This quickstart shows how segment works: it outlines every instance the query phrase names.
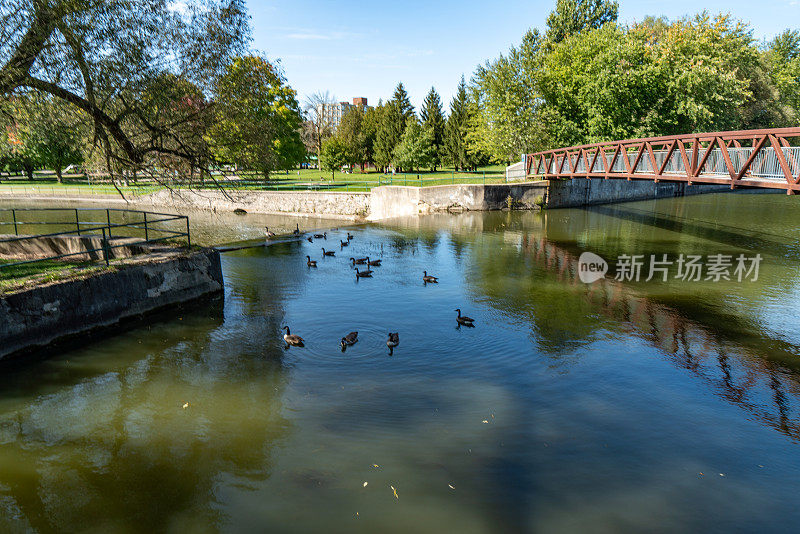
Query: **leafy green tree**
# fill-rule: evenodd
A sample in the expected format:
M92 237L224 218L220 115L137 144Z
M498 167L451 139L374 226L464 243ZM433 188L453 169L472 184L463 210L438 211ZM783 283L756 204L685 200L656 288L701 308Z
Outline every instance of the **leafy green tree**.
M112 168L162 169L166 161L179 157L194 166L204 156L205 146L179 137L190 128L176 128L174 123L153 123L146 119L152 111L154 92L161 87L171 91L175 85L151 83L167 74L185 80L209 94L213 85L231 59L245 53L249 39L248 15L244 0L182 0L180 14L176 11L174 2L158 0L138 1L63 0L37 1L9 0L0 4L0 94L9 95L26 89L48 94L81 110L92 124L94 142ZM178 125L195 121L197 112L210 113L210 107L184 106Z
M320 157L320 162L321 168L332 172L332 179L335 178L335 170L349 164L352 158L348 151L348 145L338 136L333 136L324 141Z
M546 21L547 27L546 38L552 43L558 43L570 36L585 31L597 29L609 22L616 22L618 17L618 2L614 0L557 0L555 10L549 14Z
M348 161L347 163L351 165L359 165L363 171L364 167L368 160L368 141L366 133L364 130L364 123L366 111L363 106L353 106L346 111L340 122L336 135L347 146Z
M395 162L398 167L404 170L418 170L421 168L431 168L435 163L437 154L434 142L434 135L432 129L423 127L416 119L409 122L409 123L395 151Z
M462 170L472 167L472 162L468 154L467 137L470 114L466 82L462 75L456 94L450 104L450 110L445 129L445 147L448 159L456 170Z
M369 108L365 111L362 123L362 133L364 137L364 141L365 159L366 163L374 164L376 162L375 157L375 149L377 135L381 119L381 115L384 108L383 104L379 101L379 106Z
M375 163L384 170L393 162L395 149L399 143L405 128L405 120L397 104L393 101L389 101L384 105L380 115L380 121L377 130L375 144Z
M423 127L432 133L435 156L432 166L432 171L445 159L444 148L444 133L446 122L443 112L441 100L434 87L432 87L425 99L420 112L420 118Z
M790 122L796 122L800 117L800 30L786 30L770 41L766 54L767 65L779 93L778 97L781 105L785 107L790 117Z
M543 56L542 40L537 30L531 30L526 33L520 46L511 48L508 54L478 67L472 79L470 90L471 101L475 103L474 110L468 130L468 143L471 151L485 153L495 162L508 164L512 161L517 161L522 153L527 153L546 146L548 139L542 123L540 112L543 102L539 86Z
M213 153L219 160L233 163L246 169L258 169L267 181L272 170L289 169L304 160L306 152L299 133L302 117L295 91L286 82L282 74L272 65L261 57L247 56L234 60L220 78L215 89L215 104L216 118L209 132L209 142Z

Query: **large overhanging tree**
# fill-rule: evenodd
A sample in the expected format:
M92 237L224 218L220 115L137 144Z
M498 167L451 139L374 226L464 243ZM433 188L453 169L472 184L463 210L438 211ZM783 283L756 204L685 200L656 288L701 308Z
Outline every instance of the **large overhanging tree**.
M203 139L203 130L210 116L207 98L214 82L232 58L244 54L250 40L247 10L242 0L0 0L0 94L7 96L31 90L46 93L80 108L90 119L94 128L94 141L103 154L110 172L151 172L163 175L163 169L203 169L208 159L208 151Z

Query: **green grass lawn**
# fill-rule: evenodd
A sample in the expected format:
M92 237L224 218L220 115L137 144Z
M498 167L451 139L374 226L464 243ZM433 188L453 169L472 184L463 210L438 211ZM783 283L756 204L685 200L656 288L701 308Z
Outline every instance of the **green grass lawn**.
M90 262L72 262L48 260L18 265L9 265L12 261L0 259L0 291L7 291L24 286L27 282L48 282L70 277L78 273L83 273L106 268L106 266Z

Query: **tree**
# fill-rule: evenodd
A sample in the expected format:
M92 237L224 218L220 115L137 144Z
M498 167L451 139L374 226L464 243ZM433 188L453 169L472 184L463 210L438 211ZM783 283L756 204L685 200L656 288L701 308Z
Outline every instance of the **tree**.
M303 141L307 148L308 152L316 153L319 164L323 143L332 136L334 131L333 116L333 107L336 103L334 98L327 91L315 93L308 97L305 102L304 109L306 120L303 125Z
M80 112L63 102L50 97L40 97L33 100L34 107L24 127L37 155L38 162L45 167L55 171L58 183L62 182L62 170L70 165L79 164L83 161L81 146L85 138L83 135Z
M405 170L411 170L423 168L429 168L435 165L436 155L436 151L434 143L434 135L432 129L423 127L418 121L412 119L409 123L395 151L395 162L397 166Z
M360 164L362 172L368 156L367 139L364 130L364 126L365 110L363 106L353 106L347 110L341 119L336 135L344 143L347 148L347 163L353 165Z
M450 104L450 113L446 123L445 134L445 146L448 158L456 170L466 169L472 166L467 149L467 133L469 117L468 100L467 89L464 77L462 75L456 94Z
M619 3L614 0L557 0L555 10L549 14L546 21L547 27L546 38L552 43L559 43L571 35L599 28L608 22L617 22Z
M322 169L331 170L332 174L332 180L335 176L335 170L349 163L351 157L348 153L348 146L343 142L339 136L332 136L323 143L323 148L320 155L320 164Z
M766 61L773 80L778 92L778 98L781 105L785 108L790 116L788 121L796 123L800 116L800 30L786 30L770 41L766 54Z
M432 171L445 159L444 148L444 133L446 121L444 116L440 96L432 86L424 101L420 113L420 117L423 127L432 133L433 145L435 153L435 157L432 166Z
M393 101L389 101L384 105L380 115L380 120L376 134L375 147L375 161L378 166L384 169L390 165L394 160L394 151L400 140L404 131L405 125L405 121L401 112L397 104Z
M213 153L218 160L234 163L247 169L258 169L268 181L270 171L278 169L290 169L305 158L305 150L299 134L302 117L295 92L287 83L281 72L263 58L254 55L235 59L220 78L215 89L215 120L209 131L209 141Z
M179 11L169 0L49 0L9 0L0 4L0 93L7 95L26 88L48 94L81 109L92 122L95 144L103 150L109 171L125 168L158 170L170 165L176 157L194 166L200 165L205 157L205 147L192 141L203 136L192 131L193 140L184 140L179 132L189 131L179 127L186 122L198 124L198 113L210 113L206 106L175 106L172 122L154 123L146 119L153 111L154 92L162 88L171 91L176 85L152 83L157 80L180 79L207 93L232 58L244 52L249 38L248 18L244 0L184 0Z
M487 153L494 162L507 164L518 160L521 154L531 152L544 147L547 141L540 114L543 101L539 86L543 56L542 40L537 30L531 30L526 33L519 47L512 47L506 56L502 55L496 60L477 67L470 86L470 100L475 103L468 131L468 143L471 152Z
M410 102L410 100L402 82L399 82L396 88L391 101L395 104L403 118L403 130L411 118L415 116L414 109Z

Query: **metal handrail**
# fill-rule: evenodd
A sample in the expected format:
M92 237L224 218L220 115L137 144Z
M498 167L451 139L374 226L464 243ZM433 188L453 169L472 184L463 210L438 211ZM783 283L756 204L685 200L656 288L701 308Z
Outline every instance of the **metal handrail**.
M188 246L192 246L188 216L146 211L112 208L0 208L0 214L10 212L12 221L0 221L0 225L14 225L15 237L0 239L0 244L17 242L49 237L84 235L88 232L102 231L100 248L87 248L77 252L53 255L29 260L0 264L0 269L20 265L65 258L78 255L89 255L100 252L105 263L109 265L109 253L112 249L124 247L157 243L186 236ZM75 221L22 221L16 216L20 212L40 212L64 211L75 213ZM75 230L29 235L20 235L18 227L30 224L65 225L75 225ZM108 241L114 237L133 237L129 236L112 235L112 229L132 228L145 231L145 240L115 244ZM142 215L143 220L126 223L111 223L111 212L118 213L126 213ZM80 212L106 213L106 223L91 221L80 221ZM172 221L185 221L185 231L158 227L152 225ZM167 235L150 239L151 231ZM157 217L148 219L148 215ZM88 229L85 225L92 225Z

